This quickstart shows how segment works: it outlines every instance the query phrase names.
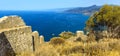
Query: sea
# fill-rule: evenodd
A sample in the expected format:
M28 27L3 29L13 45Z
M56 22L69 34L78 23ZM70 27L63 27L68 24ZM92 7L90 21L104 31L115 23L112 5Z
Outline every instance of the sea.
M45 39L45 41L48 41L53 37L59 36L60 33L64 31L69 31L74 33L79 30L84 30L85 24L85 23L88 19L90 16L79 13L80 14L76 13L78 14L74 13L70 13L58 12L42 11L0 11L0 17L6 16L15 15L22 17L22 18L26 24L27 25L32 27L32 31L38 31L39 33L39 35L43 35Z

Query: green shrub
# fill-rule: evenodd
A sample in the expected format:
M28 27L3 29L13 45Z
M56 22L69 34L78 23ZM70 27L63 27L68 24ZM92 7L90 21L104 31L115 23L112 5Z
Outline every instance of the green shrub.
M97 36L98 39L104 38L102 37L103 35L106 36L110 38L112 37L115 38L119 38L120 36L120 30L119 32L120 26L119 28L120 24L120 6L112 5L104 5L99 11L95 13L86 21L86 25L85 29L88 31L94 31L96 36ZM106 31L107 32L106 35L103 34L103 31Z
M65 40L63 38L55 37L50 40L50 44L56 45L60 45L65 43Z
M67 39L75 35L73 34L75 33L69 32L63 32L59 34L60 37L64 39Z

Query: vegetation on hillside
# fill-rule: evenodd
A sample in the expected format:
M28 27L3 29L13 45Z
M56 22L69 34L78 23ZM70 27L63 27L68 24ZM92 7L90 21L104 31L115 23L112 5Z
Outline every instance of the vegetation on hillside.
M63 32L59 34L60 37L64 39L68 39L76 34L72 33L73 32Z
M91 5L93 6L85 7L81 7L73 8L66 10L65 11L65 12L70 13L81 13L86 15L90 15L94 13L94 12L99 10L101 7L102 6Z
M94 15L92 15L88 21L86 23L86 30L90 31L94 31L96 34L96 36L97 34L100 38L99 33L103 33L101 32L105 31L109 34L105 34L108 35L105 37L109 37L110 39L110 37L119 38L120 36L120 6L114 6L104 5L100 10L99 12L94 13ZM102 35L101 37L103 37Z
M102 39L97 42L90 42L86 43L80 42L75 42L67 41L64 43L59 45L59 44L54 45L48 42L48 43L41 44L41 45L38 49L37 47L37 51L33 53L28 52L24 52L20 54L16 55L19 56L119 56L120 54L120 48L119 50L120 44L120 40L118 39L112 39L104 38L106 39Z
M36 52L30 54L30 52L28 55L28 52L23 52L25 53L18 54L18 56L22 55L23 56L120 56L120 38L119 40L120 36L120 6L114 6L104 5L100 10L100 11L95 13L95 14L90 17L90 18L86 23L86 28L85 28L88 32L89 30L89 34L87 34L87 40L85 41L81 41L81 37L79 37L77 38L76 34L74 34L71 32L62 32L59 37L52 38L50 41L43 44L42 43L38 49L37 47L37 51L34 51ZM74 40L75 39L77 40L75 41L67 40L70 39L70 38ZM105 33L107 34L104 34ZM84 40L84 37L83 38Z

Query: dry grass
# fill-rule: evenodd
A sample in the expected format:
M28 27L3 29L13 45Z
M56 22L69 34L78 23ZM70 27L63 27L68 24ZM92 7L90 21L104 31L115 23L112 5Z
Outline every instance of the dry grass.
M61 45L65 43L65 40L63 38L57 37L55 37L50 40L50 44L55 45Z
M119 44L120 40L118 39L109 39L103 38L105 39L102 39L97 42L85 42L87 43L79 42L75 42L67 41L63 44L65 45L57 45L59 44L54 45L49 43L50 42L41 45L37 50L36 52L29 54L31 53L25 52L20 55L23 56L120 56L120 42ZM18 56L20 56L19 54Z

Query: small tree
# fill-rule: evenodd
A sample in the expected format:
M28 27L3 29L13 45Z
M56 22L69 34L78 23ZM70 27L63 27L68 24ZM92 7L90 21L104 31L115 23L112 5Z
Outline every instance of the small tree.
M100 32L101 30L101 32L106 30L108 32L107 36L108 34L108 37L120 37L120 6L113 6L105 5L98 11L100 12L97 12L93 15L92 15L88 21L86 23L86 28L85 29L89 31L95 31L95 33L98 33L98 34L95 35L99 37L99 34L98 36L99 33L97 32Z

